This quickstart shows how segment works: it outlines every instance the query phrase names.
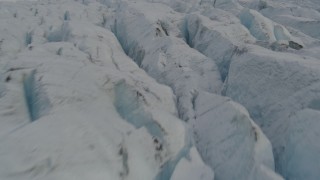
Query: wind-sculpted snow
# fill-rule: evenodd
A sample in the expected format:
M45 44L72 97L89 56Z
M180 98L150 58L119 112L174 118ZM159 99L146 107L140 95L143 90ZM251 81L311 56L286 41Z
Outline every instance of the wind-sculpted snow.
M0 180L58 179L64 180L77 179L152 180L201 180L316 180L319 176L320 149L319 142L320 83L319 36L320 6L317 0L148 0L38 0L0 1Z

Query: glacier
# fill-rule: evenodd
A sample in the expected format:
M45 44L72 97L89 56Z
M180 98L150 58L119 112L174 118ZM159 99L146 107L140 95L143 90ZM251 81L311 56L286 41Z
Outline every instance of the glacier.
M316 0L205 0L0 0L0 180L68 180L72 179L113 180L263 180L315 180L319 179L320 157L319 131L320 113L320 3Z

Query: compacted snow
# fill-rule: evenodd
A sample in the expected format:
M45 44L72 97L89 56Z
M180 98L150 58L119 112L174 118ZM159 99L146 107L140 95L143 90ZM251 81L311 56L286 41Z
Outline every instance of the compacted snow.
M14 0L0 1L0 180L7 180L148 180L306 180L317 180L320 176L320 30L320 3L316 0L205 0Z

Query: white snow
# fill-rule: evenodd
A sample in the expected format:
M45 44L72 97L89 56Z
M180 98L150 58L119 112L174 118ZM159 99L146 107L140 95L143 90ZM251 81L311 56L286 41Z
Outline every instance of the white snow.
M66 2L63 7L70 10L70 22L56 19L54 25L51 29L50 21L56 17L44 16L44 20L40 26L36 26L39 17L51 10L57 17L65 15L65 10L61 10L62 5L56 4L37 4L38 14L34 18L34 13L30 12L33 5L26 6L18 6L14 4L3 4L9 9L19 12L18 17L27 17L28 13L32 14L27 24L23 19L17 20L12 24L21 27L10 33L1 33L4 47L8 47L6 42L11 38L21 45L14 51L7 51L3 48L2 70L5 82L1 82L1 118L0 175L1 179L125 179L152 179L162 174L167 174L169 179L178 161L183 157L186 150L192 146L185 124L176 117L177 113L173 95L171 89L157 83L136 66L134 62L125 55L112 32L99 26L98 22L102 14L89 14L85 16L80 15L83 11L94 12L99 4L93 5L88 7L79 3ZM24 40L24 31L29 28L32 33L27 34L28 44ZM196 162L190 164L201 169L206 165ZM209 169L201 173L212 177L212 171ZM7 31L8 26L1 26L1 32ZM32 23L36 29L31 29ZM22 36L20 40L17 35ZM167 169L166 164L170 165ZM165 173L161 172L166 169Z
M316 180L320 175L319 117L320 107L320 65L319 44L320 6L317 0L148 0L5 0L0 0L0 180L56 180L108 179L117 180L192 180L196 179L207 180Z
M197 179L201 180L210 179L214 180L214 175L210 169L204 164L203 163L196 149L197 148L192 147L190 151L189 157L181 159L177 165L175 170L171 178L171 180L192 180Z

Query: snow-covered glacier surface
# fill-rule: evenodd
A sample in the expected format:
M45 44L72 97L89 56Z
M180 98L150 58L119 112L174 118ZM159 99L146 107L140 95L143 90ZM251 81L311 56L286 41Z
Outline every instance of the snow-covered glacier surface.
M316 0L135 0L0 0L0 180L7 180L92 180L242 180L317 180L320 176L320 54L320 3Z

